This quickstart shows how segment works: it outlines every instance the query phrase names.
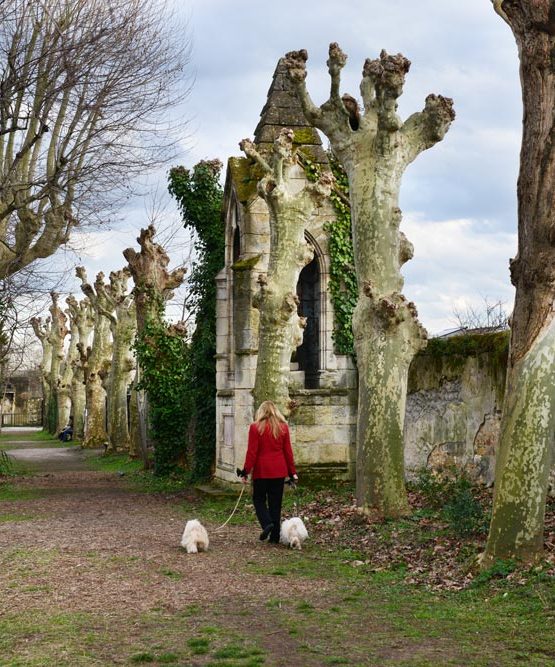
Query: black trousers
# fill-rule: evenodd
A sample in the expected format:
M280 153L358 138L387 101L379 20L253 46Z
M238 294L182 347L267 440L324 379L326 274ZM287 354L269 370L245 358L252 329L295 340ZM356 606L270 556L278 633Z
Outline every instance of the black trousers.
M270 540L278 543L280 534L281 512L282 502L284 487L284 478L277 478L273 479L253 479L253 502L256 514L262 530L272 523L274 527L270 534Z

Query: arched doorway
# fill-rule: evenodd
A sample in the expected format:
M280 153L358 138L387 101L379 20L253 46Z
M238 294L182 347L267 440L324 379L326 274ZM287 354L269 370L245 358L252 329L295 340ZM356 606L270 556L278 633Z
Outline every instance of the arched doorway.
M241 236L238 224L235 228L233 235L232 261L234 263L238 260L241 254Z
M305 317L307 320L303 338L303 343L297 348L295 357L300 369L305 372L305 389L319 389L320 353L320 315L321 311L320 296L320 271L316 253L313 260L304 267L300 274L297 286L297 293L299 300L298 311L299 315Z

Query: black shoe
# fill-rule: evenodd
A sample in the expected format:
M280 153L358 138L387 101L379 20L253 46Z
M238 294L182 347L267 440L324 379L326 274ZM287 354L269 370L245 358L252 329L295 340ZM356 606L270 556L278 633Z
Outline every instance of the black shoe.
M279 544L280 541L279 538L270 537L269 542L269 543L274 544Z
M259 539L262 541L266 540L270 534L274 527L273 523L270 523L264 528L260 534Z

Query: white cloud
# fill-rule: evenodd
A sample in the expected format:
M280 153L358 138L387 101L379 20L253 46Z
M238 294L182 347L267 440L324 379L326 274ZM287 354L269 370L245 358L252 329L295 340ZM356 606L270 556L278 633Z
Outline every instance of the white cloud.
M414 258L404 266L406 296L416 303L423 323L432 334L454 325L454 310L465 310L468 305L479 311L483 310L484 299L494 302L503 301L508 311L512 310L513 290L509 280L508 261L516 252L517 238L515 233L492 232L490 223L486 220L471 220L467 219L436 221L425 221L421 217L408 215L401 226L415 248Z

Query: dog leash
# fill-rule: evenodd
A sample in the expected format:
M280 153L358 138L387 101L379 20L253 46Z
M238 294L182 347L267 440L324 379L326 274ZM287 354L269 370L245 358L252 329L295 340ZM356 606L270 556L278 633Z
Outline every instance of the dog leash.
M222 525L215 529L215 531L218 531L225 527L229 522L233 516L236 511L238 507L245 489L246 484L243 484L241 490L239 497L237 501L233 510L228 518Z
M296 481L291 478L290 479L286 481L286 483L289 487L293 489L293 503L295 515L298 515L299 510L298 509L298 485Z

